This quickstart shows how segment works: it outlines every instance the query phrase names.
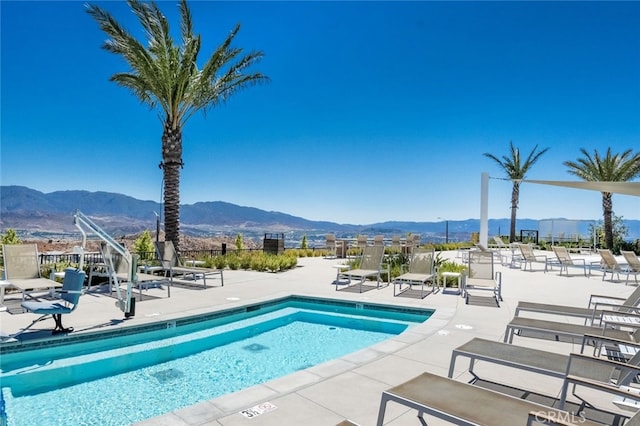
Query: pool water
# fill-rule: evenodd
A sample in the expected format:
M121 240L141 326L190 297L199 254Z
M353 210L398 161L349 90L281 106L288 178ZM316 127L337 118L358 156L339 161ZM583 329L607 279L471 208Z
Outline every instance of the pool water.
M374 318L374 309L355 309L364 315L354 315L353 310L319 305L313 310L306 301L301 307L286 303L250 309L234 321L211 327L209 322L189 324L187 333L177 332L169 322L163 338L158 338L158 331L151 342L136 336L136 341L123 346L117 337L105 348L105 339L77 344L82 350L74 351L71 347L55 348L56 357L45 356L47 349L39 349L40 359L31 354L27 357L13 355L2 359L2 396L8 425L124 425L156 416L280 377L373 345L401 332L411 325L425 320L430 312L419 314L396 313L380 311L384 319ZM92 344L101 347L99 352L87 350ZM71 353L63 356L59 353L63 349Z

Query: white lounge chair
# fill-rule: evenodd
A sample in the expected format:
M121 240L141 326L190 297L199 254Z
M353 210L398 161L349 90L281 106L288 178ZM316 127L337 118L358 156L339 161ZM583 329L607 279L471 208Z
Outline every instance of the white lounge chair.
M600 268L603 273L603 282L606 278L606 274L611 274L611 281L615 273L619 278L619 274L627 271L617 262L617 261L611 250L607 249L598 249L598 253L600 254L601 258Z
M394 296L397 296L408 291L412 290L413 286L420 286L419 297L424 298L430 293L435 291L436 285L436 275L434 267L434 260L435 254L433 249L414 249L409 265L408 272L402 274L393 280L394 290ZM425 292L425 285L431 281L431 291ZM401 287L406 286L404 290ZM398 291L395 290L397 286Z
M584 276L587 276L587 267L585 259L581 258L572 258L569 252L566 247L562 246L553 246L552 248L557 259L560 269L560 276L565 271L567 276L569 275L568 268L571 267L578 267L583 269Z
M501 290L502 280L502 275L500 271L495 271L494 255L491 251L470 250L468 257L467 270L463 280L462 296L466 298L466 302L469 302L470 291L473 292L478 291L491 292L498 306L502 300Z
M549 261L548 257L545 255L537 255L535 254L532 246L528 244L518 244L521 253L523 264L523 270L526 270L528 264L530 270L533 271L533 263L544 263L544 272L546 273L548 269Z
M358 280L359 292L362 292L364 282L369 278L375 277L377 281L377 285L376 288L380 288L381 274L386 273L389 278L389 269L383 270L383 266L382 264L384 253L384 246L365 246L360 259L358 269L351 269L339 273L336 282L336 290L338 290L340 280L345 279L350 285L352 279Z
M630 275L633 273L636 284L638 284L638 274L640 274L640 258L632 251L621 251L621 253L627 262L627 266L626 271L627 273L625 285L628 285Z

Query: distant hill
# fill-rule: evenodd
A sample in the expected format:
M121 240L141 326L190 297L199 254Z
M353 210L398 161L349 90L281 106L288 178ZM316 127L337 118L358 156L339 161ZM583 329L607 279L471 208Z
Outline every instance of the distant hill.
M147 229L154 231L156 225L154 212L161 213L162 207L158 202L140 200L122 194L103 192L92 192L76 190L44 193L23 186L0 186L0 231L12 228L23 234L37 236L58 235L78 232L73 223L73 212L78 209L91 218L106 231L115 235L125 235L137 233ZM265 232L305 233L319 238L325 233L335 233L341 235L369 234L405 234L409 232L421 234L428 240L429 236L443 238L445 230L443 222L408 222L394 221L362 225L342 224L326 221L313 221L279 212L266 211L251 207L240 206L220 201L181 205L181 232L194 236L208 236L240 232L258 235ZM471 232L478 232L480 224L478 218L459 221L448 221L449 241L468 240ZM507 234L509 229L509 219L490 219L489 224L489 235ZM517 229L538 229L538 220L518 219ZM628 221L632 229L640 229L640 221Z
M157 202L140 200L117 193L79 191L58 191L46 194L23 186L0 186L0 225L2 229L11 228L22 231L37 232L48 230L52 232L75 232L76 229L72 222L73 211L79 210L96 221L101 227L110 232L127 234L139 232L146 229L155 229L155 212L161 213L163 207ZM330 222L312 221L278 212L273 212L218 201L214 202L201 202L190 205L181 205L181 230L188 234L212 234L218 231L233 229L257 229L268 232L295 230L332 230L332 232L347 232L355 228L353 225L343 225Z

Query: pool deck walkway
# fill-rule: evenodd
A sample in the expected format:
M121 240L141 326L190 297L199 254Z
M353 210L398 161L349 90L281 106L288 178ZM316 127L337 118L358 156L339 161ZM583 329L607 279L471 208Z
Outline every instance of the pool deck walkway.
M590 294L604 294L627 297L636 287L625 285L624 278L603 281L601 272L585 278L579 268L569 269L570 276L560 276L557 267L545 273L536 264L533 271L498 266L503 282L503 301L499 307L485 299L474 300L468 306L459 295L438 292L423 299L393 296L393 285L360 293L336 290L334 283L336 276L335 266L341 259L300 258L298 268L278 274L249 271L224 271L224 288L218 279L208 280L208 289L173 287L169 299L164 289L150 289L144 292L157 297L136 303L136 316L125 321L111 298L99 293L84 294L77 310L63 318L64 326L73 326L77 333L155 322L292 295L300 295L363 301L435 309L435 313L428 321L386 341L340 358L238 392L213 399L138 423L142 425L256 425L267 426L298 425L335 425L346 419L363 426L375 424L382 392L424 372L447 376L452 350L476 336L502 342L507 323L513 318L516 305L521 300L586 307ZM488 380L526 389L550 396L559 396L562 380L538 376L527 372L478 362L475 370ZM567 354L580 349L577 344L516 336L514 344ZM390 402L385 417L385 426L419 425L416 411ZM1 330L4 335L15 333L34 319L34 315L10 308L10 312L0 312ZM264 403L278 407L253 418L246 417L239 412ZM467 382L471 379L466 362L457 361L454 379ZM546 317L551 320L574 322L572 318ZM52 327L53 320L48 320L35 327ZM429 425L448 424L435 418ZM457 252L445 252L445 257L455 258ZM13 294L6 294L7 304L11 305Z

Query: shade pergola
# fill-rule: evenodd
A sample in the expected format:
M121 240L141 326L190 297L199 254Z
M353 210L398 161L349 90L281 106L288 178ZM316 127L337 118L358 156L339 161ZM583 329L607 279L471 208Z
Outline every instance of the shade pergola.
M523 180L522 182L566 187L612 193L636 196L640 196L640 182L599 182L577 181L562 181L540 180Z
M640 182L599 182L577 181L530 180L522 180L521 182L556 186L596 191L635 196L640 196ZM480 235L480 242L486 245L488 240L488 183L489 177L488 173L484 172L482 174L481 194Z

